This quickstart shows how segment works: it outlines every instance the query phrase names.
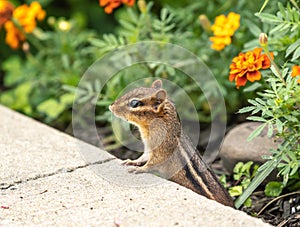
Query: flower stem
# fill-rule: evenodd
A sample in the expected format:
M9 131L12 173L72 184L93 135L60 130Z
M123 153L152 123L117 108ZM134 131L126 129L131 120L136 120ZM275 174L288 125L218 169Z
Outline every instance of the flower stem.
M268 49L268 45L267 45L263 47L264 51L269 59L271 63L271 64L274 68L277 73L277 74L284 85L286 86L286 83L282 75L281 71L277 65L274 61Z

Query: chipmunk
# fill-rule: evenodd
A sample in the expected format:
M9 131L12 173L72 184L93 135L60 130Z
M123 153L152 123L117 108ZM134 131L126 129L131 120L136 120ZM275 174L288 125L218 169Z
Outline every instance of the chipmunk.
M135 160L124 160L123 165L133 166L130 172L137 173L143 173L148 172L153 173L157 173L161 176L188 188L199 194L223 204L227 206L233 207L233 200L225 189L218 180L216 176L210 168L206 165L198 151L189 138L183 131L174 103L167 97L167 92L162 88L162 80L155 80L150 88L140 87L129 92L118 99L109 106L110 111L116 116L138 127L144 146L144 152L142 156Z

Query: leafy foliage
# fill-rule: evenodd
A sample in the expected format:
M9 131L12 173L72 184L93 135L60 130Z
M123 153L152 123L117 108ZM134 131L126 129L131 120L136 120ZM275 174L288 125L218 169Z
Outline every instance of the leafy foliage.
M243 192L249 185L251 181L257 173L258 165L253 165L253 161L250 161L246 163L238 162L235 166L233 170L234 174L233 177L236 182L235 186L233 186L229 188L229 192L231 196L240 196ZM244 206L251 207L252 203L251 198L249 198L244 202Z
M274 59L282 62L282 66L280 69L275 62L272 62L272 72L266 76L264 89L257 93L259 97L247 101L252 105L240 109L238 113L246 113L250 112L250 116L246 119L254 121L261 122L261 125L252 132L248 139L250 140L261 134L262 130L267 127L267 135L275 140L280 142L277 149L271 150L271 156L264 157L268 160L263 165L259 167L257 175L242 196L237 199L235 207L239 207L266 177L277 167L279 171L278 175L283 177L283 182L269 182L265 191L266 195L271 196L278 196L284 188L291 189L297 188L300 186L295 184L295 179L299 179L300 160L300 86L296 78L291 76L291 65L299 65L299 58L300 54L299 41L300 36L299 31L299 18L300 14L297 5L291 7L288 3L285 8L279 1L278 6L279 11L275 14L263 13L256 14L264 23L272 25L269 29L269 36L270 38L269 45L265 47L265 51L268 52L268 48L276 50L278 55Z
M72 16L72 20L68 21L50 16L48 20L48 25L44 25L48 30L49 26L53 31L37 30L32 37L28 37L32 49L24 56L7 58L2 65L5 73L4 82L5 92L1 94L0 102L5 105L51 124L58 124L70 121L70 114L69 110L71 103L60 102L60 96L66 93L72 95L74 91L62 89L65 85L76 87L82 74L92 62L110 52L140 41L149 41L170 42L186 48L194 53L207 64L219 83L222 93L225 98L228 114L234 113L246 102L247 98L252 97L251 92L245 93L233 89L233 85L228 82L228 68L222 66L230 64L230 59L242 49L243 43L247 43L252 37L243 34L255 21L252 16L259 6L254 2L239 1L235 3L231 1L225 3L221 1L215 1L211 3L188 1L169 4L165 1L157 2L148 2L143 10L142 7L124 8L115 12L114 16L119 25L111 29L112 33L108 33L101 35L91 32L85 27L87 20L85 12L95 12L95 7L72 5L72 10L78 10ZM192 80L182 73L162 64L145 64L131 68L131 72L121 72L116 75L116 79L110 80L101 91L100 99L104 102L97 108L98 118L105 122L109 121L106 113L109 102L116 98L123 88L120 84L126 85L137 79L145 77L160 77L169 79L186 90L197 108L199 121L207 122L211 120L210 112L206 98L214 98L218 94L212 89L207 89L210 93L205 97ZM240 13L243 18L241 28L237 31L232 43L221 52L216 51L211 49L209 39L211 32L204 29L199 22L199 13L204 12L209 16L209 20L213 23L214 18L221 14L228 14L229 10ZM61 22L73 23L70 31L63 31L60 26ZM53 1L45 1L42 6L48 6L50 14L56 13L51 6ZM46 111L47 106L52 108L56 106L56 114ZM108 21L110 25L114 18L110 17ZM21 86L23 82L28 82L27 86ZM93 6L98 3L89 1ZM182 11L183 6L189 13ZM83 99L90 101L89 96ZM244 11L246 4L248 11ZM91 13L91 17L96 17ZM21 100L17 104L16 100ZM99 24L97 28L99 32Z
M54 31L42 32L41 30L39 34L39 39L34 39L33 44L37 47L33 51L35 55L30 52L25 52L26 56L26 61L18 56L14 56L3 62L3 68L6 72L3 83L7 90L1 93L0 98L1 103L15 109L23 112L35 118L44 119L45 122L55 124L70 121L71 114L69 110L73 102L74 98L72 94L68 94L62 89L62 85L76 86L80 79L87 65L91 64L93 60L92 50L88 48L86 40L94 36L94 33L89 31L82 32L76 29L75 25L71 25L71 22L63 21L66 23L70 23L71 29L66 31L60 29L59 24L63 20L58 20L52 24Z

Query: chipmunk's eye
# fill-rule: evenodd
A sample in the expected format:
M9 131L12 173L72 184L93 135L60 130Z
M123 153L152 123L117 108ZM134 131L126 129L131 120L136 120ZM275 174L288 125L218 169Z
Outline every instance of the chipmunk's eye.
M141 101L137 100L133 99L135 100L131 100L129 104L131 106L129 107L135 108L139 106L142 106L143 104Z

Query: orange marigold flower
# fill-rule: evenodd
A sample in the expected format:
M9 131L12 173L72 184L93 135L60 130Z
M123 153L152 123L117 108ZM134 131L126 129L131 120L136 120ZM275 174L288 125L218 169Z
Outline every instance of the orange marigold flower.
M269 59L266 54L261 54L262 50L262 48L256 48L252 51L250 51L245 53L241 53L236 57L234 57L230 66L230 71L229 80L231 81L235 81L237 89L241 86L245 86L245 85L249 79L250 83L261 79L261 74L259 70L261 69L265 69L270 68L271 64L270 60ZM273 57L273 55L271 52L271 56Z
M18 29L17 29L12 21L7 21L4 26L6 30L7 31L5 40L8 45L13 49L15 49L19 48L19 42L22 41L22 42L25 41L25 35Z
M2 26L5 22L6 22L11 19L13 13L14 7L14 5L8 1L6 0L0 0L0 30Z
M224 49L225 46L231 44L231 38L227 36L213 36L215 37L210 37L209 39L213 44L211 46L212 49L219 51L223 49Z
M110 14L112 13L114 9L119 7L122 4L124 4L128 6L133 6L135 2L135 0L99 0L99 5L104 8L105 13Z
M25 41L25 33L32 33L36 26L37 25L36 20L42 20L46 17L46 12L42 9L40 4L37 2L32 2L29 6L25 4L18 7L13 11L12 16L11 16L14 20L11 19L5 22L4 26L6 31L7 31L6 38L6 42L11 48L16 49L20 47L19 43Z
M240 15L232 12L230 12L227 17L224 15L220 15L215 18L215 23L211 26L211 30L213 31L214 36L210 37L210 41L214 42L213 43L211 47L211 48L219 51L223 49L225 46L230 44L231 42L231 36L233 36L234 32L239 28L240 24Z
M292 71L291 76L294 77L300 76L300 66L298 65L296 65L292 67ZM298 83L300 83L300 77L298 80Z
M45 11L41 8L41 5L37 2L32 2L30 5L30 6L24 4L15 9L14 13L13 11L13 16L23 28L26 33L31 33L37 25L36 20L38 20L40 21L44 19L46 15Z

